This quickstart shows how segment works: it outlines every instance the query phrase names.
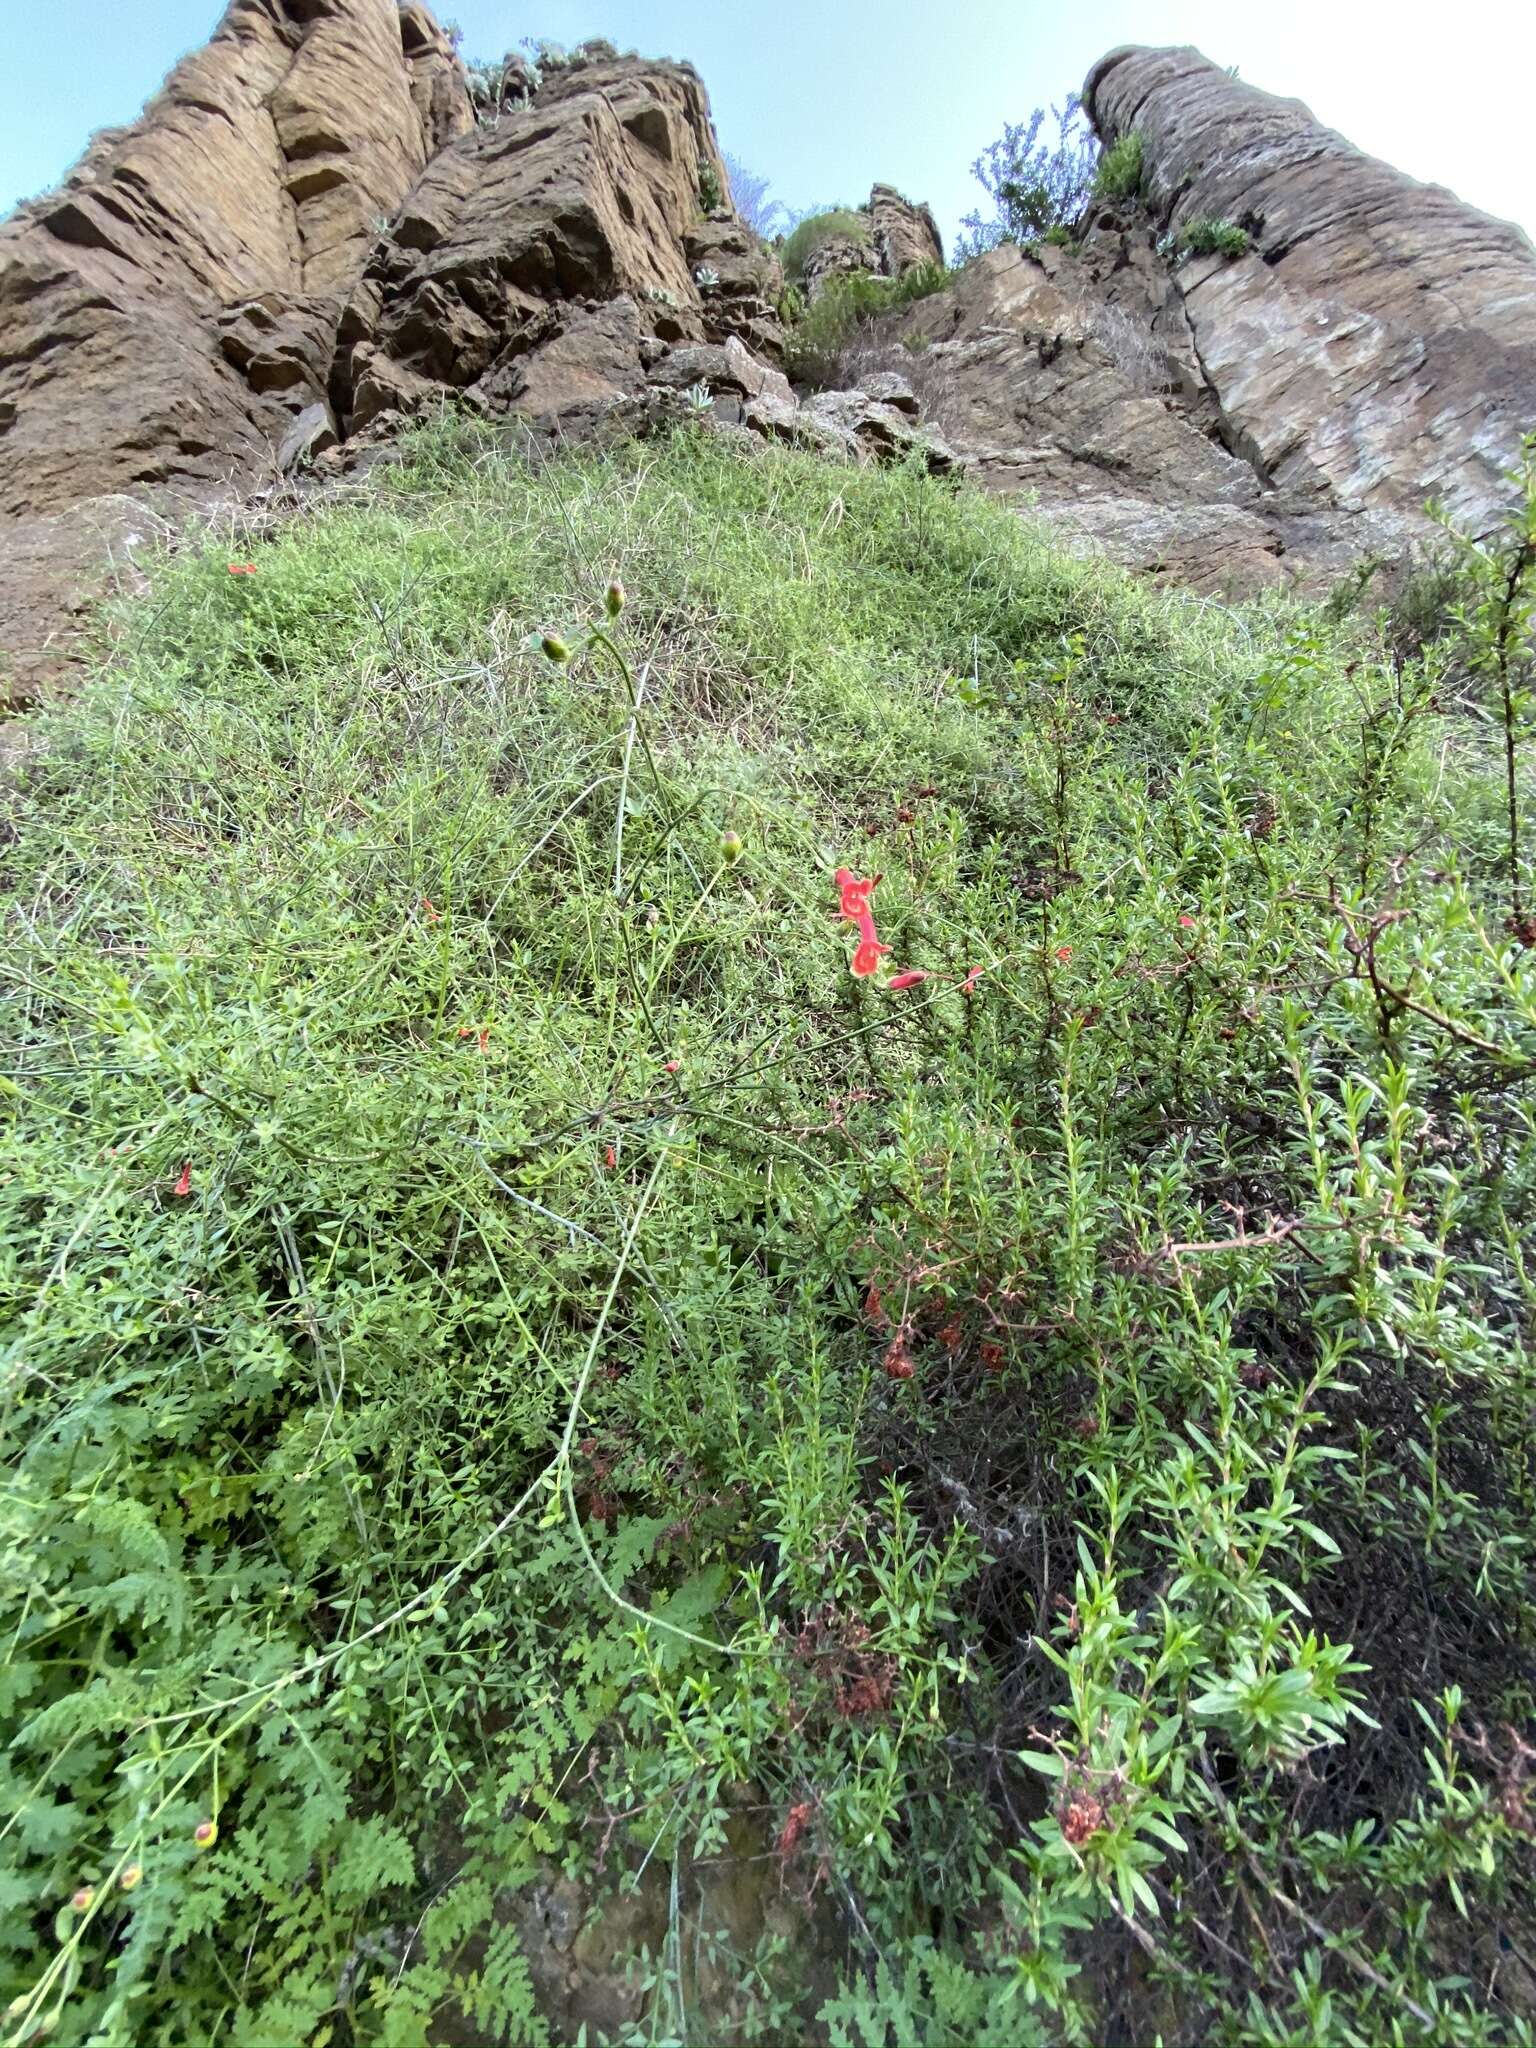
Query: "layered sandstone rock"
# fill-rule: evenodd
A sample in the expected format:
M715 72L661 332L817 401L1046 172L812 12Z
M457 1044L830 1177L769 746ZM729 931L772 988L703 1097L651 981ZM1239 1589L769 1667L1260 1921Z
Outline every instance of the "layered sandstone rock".
M1120 50L1094 67L1086 100L1104 138L1141 134L1146 182L1136 203L1092 207L1071 248L995 249L863 350L844 350L857 390L796 396L780 373L779 263L717 197L728 188L701 82L691 69L588 44L555 66L507 61L474 107L451 43L418 0L233 0L210 43L180 64L136 124L99 137L64 185L0 225L0 684L20 693L55 656L80 593L127 577L156 515L146 493L176 508L299 467L340 469L389 438L404 418L447 395L552 440L694 416L857 461L920 457L1031 504L1076 543L1216 595L1330 583L1364 552L1400 552L1421 529L1431 492L1474 526L1495 517L1519 433L1536 423L1536 259L1523 236L1356 153L1299 107L1240 85L1190 50ZM877 184L850 235L821 245L801 282L811 296L842 269L895 277L943 259L930 212ZM1202 216L1240 223L1253 246L1238 258L1180 256L1179 232Z
M1133 132L1143 140L1143 190L1136 202L1092 206L1072 248L997 248L904 317L903 338L921 349L919 384L945 434L982 484L1028 502L1060 529L1128 566L1222 596L1275 586L1325 589L1364 553L1401 554L1429 535L1424 502L1435 497L1462 523L1486 528L1508 501L1505 479L1521 434L1536 425L1536 258L1525 236L1362 155L1299 106L1240 84L1192 50L1119 50L1090 73L1084 100L1106 143ZM1233 222L1252 238L1238 257L1181 254L1181 232L1198 219Z
M1142 136L1145 196L1160 226L1175 234L1195 218L1230 219L1249 230L1253 252L1233 262L1205 256L1174 260L1172 275L1203 376L1215 395L1230 438L1244 447L1263 479L1323 502L1409 513L1433 495L1459 520L1484 526L1508 499L1503 478L1521 433L1536 425L1536 255L1524 233L1359 152L1294 101L1273 97L1233 78L1192 49L1121 49L1096 64L1084 88L1085 105L1106 142L1133 131Z
M0 417L5 418L0 512L48 513L87 496L149 484L217 479L263 456L274 427L325 392L338 302L357 274L381 218L393 213L441 142L470 125L467 95L448 44L423 10L387 0L234 0L212 39L178 66L136 124L99 137L59 190L33 202L0 229Z
M137 123L99 136L61 187L24 207L0 228L0 518L27 522L8 537L5 618L0 630L16 691L49 659L59 623L77 594L70 564L91 560L90 589L99 588L99 549L75 550L63 536L86 531L119 541L135 520L120 498L154 486L189 493L259 470L295 414L325 398L339 309L383 218L394 213L431 155L472 122L463 74L444 36L425 9L391 0L233 0L212 39L178 65Z
M706 338L705 294L720 296L720 273L703 261L723 248L735 223L725 217L714 245L700 239L702 187L726 187L702 85L689 66L615 59L562 68L527 105L515 106L437 156L378 245L346 307L331 392L346 426L356 430L386 412L410 412L437 395L463 393L484 404L516 405L524 378L522 358L569 335L572 310L626 297L646 313L645 327L669 340ZM754 293L742 321L761 321L768 309Z

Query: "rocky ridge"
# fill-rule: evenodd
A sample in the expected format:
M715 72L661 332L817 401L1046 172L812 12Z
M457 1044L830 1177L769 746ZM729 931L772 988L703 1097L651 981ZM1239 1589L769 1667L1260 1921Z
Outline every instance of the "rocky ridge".
M1093 68L1085 101L1104 139L1140 135L1145 169L1137 201L1092 207L1074 247L996 248L849 352L844 390L796 393L782 372L779 262L735 216L698 74L591 44L539 73L518 59L472 88L448 37L416 0L233 0L209 43L178 66L136 124L98 136L64 184L0 224L0 526L8 566L0 602L0 678L23 697L58 658L73 607L131 564L154 521L301 473L320 480L385 446L405 418L446 396L547 439L638 430L687 414L858 461L921 454L1039 510L1079 545L1216 595L1330 582L1366 554L1399 554L1422 534L1429 494L1474 524L1492 519L1519 435L1536 420L1536 257L1524 235L1357 153L1295 102L1274 100L1187 50L1119 50ZM818 249L807 292L848 268L895 276L944 255L931 214L876 184L860 231ZM1181 231L1212 217L1237 223L1250 240L1239 257L1181 255Z

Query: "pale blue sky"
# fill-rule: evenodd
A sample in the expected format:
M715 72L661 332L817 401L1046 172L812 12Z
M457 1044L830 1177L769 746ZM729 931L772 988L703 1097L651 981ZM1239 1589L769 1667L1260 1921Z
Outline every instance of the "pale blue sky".
M1464 0L1426 12L1422 29L1408 0L1032 0L606 0L444 0L443 14L460 22L468 55L494 55L530 33L568 43L596 34L649 54L689 57L706 79L723 145L765 176L791 206L865 195L876 178L932 203L948 241L961 214L980 197L967 167L1005 122L1076 88L1095 57L1120 42L1191 42L1265 89L1297 96L1361 146L1536 233L1536 145L1531 141L1530 96L1536 69L1536 5L1530 0ZM220 0L51 0L43 7L3 0L11 20L0 79L0 209L58 180L94 129L131 118L179 55L205 37L222 13Z

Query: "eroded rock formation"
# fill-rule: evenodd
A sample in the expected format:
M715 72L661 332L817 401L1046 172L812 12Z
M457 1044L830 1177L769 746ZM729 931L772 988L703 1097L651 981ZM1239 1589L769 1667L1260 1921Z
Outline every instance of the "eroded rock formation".
M1118 50L1095 66L1084 100L1106 143L1133 132L1143 140L1143 182L1138 202L1093 208L1076 248L996 249L904 319L926 405L983 484L1030 499L1052 520L1124 564L1222 595L1277 585L1324 586L1363 553L1400 551L1425 536L1428 498L1476 530L1498 517L1520 435L1536 426L1536 256L1524 234L1359 153L1300 106L1242 84L1192 50ZM1250 248L1238 257L1180 253L1185 229L1203 219L1243 228Z
M382 220L393 214L430 158L472 121L462 70L438 24L423 8L390 0L233 0L210 41L179 64L137 123L99 135L60 188L24 206L0 228L0 518L9 521L3 630L16 689L45 661L70 605L75 566L88 559L97 584L101 549L81 547L82 531L120 548L145 522L113 498L160 485L185 493L259 471L295 413L325 399L339 310Z
M1229 219L1249 231L1252 252L1241 259L1186 258L1172 273L1190 342L1231 434L1274 485L1355 506L1404 510L1434 495L1458 520L1486 523L1508 499L1502 479L1520 435L1536 423L1536 254L1524 233L1361 153L1292 100L1280 100L1236 79L1192 50L1124 49L1103 58L1086 80L1085 104L1106 142L1133 130L1143 139L1145 198L1161 226L1175 235L1195 219Z
M542 71L511 58L475 101L448 38L417 0L233 0L210 42L179 65L136 124L98 137L63 185L0 225L0 682L21 696L55 657L83 581L91 595L163 513L306 465L322 476L445 395L553 438L641 428L687 413L859 461L921 455L1035 505L1080 544L1216 595L1330 582L1363 553L1402 551L1422 529L1427 495L1475 525L1494 517L1519 434L1536 423L1536 257L1522 234L1362 156L1297 105L1256 92L1189 50L1117 50L1090 74L1086 101L1104 139L1141 135L1145 178L1136 202L1093 207L1074 248L997 249L908 310L854 366L857 390L797 395L780 372L779 263L716 196L727 189L702 83L689 66L624 57L597 43ZM896 276L943 259L929 210L877 184L853 234L818 249L808 291L839 268ZM1181 233L1201 218L1235 222L1251 239L1239 256L1180 254Z

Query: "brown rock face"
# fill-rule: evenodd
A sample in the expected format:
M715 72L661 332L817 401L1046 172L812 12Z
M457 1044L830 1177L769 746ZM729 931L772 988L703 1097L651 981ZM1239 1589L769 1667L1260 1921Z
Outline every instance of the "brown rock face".
M0 412L6 419L0 512L47 513L86 496L140 485L215 479L259 458L288 415L324 393L337 299L359 271L379 218L396 210L446 129L469 126L467 96L451 106L456 65L441 34L418 8L403 14L393 0L234 0L210 42L181 63L135 125L100 136L63 185L0 226Z
M1508 499L1502 480L1520 434L1536 423L1536 254L1524 234L1357 151L1296 101L1280 100L1232 78L1192 49L1122 49L1100 60L1085 85L1085 105L1106 142L1133 130L1143 137L1146 196L1159 221L1175 233L1196 218L1229 219L1249 229L1253 253L1235 261L1186 257L1172 269L1194 349L1234 440L1241 439L1265 479L1323 501L1412 513L1432 494L1473 526L1486 524Z
M325 394L341 297L359 270L380 218L394 212L433 151L472 120L460 66L430 15L392 0L233 0L210 42L178 65L137 123L99 136L60 188L20 209L0 230L0 516L31 522L10 553L42 568L17 573L0 636L22 688L44 656L37 625L70 602L63 533L83 530L80 518L41 527L35 522L86 501L158 485L191 492L263 464L291 417ZM117 531L122 513L105 502L91 530Z
M515 106L438 156L417 184L387 238L379 244L347 306L332 389L338 411L354 430L388 410L409 410L438 394L463 391L488 403L505 403L518 382L517 360L555 337L571 304L629 297L652 317L651 330L670 339L703 338L714 330L705 303L724 307L745 281L733 271L729 295L717 261L740 226L723 218L713 242L701 237L700 179L706 168L725 186L702 85L690 67L619 59L559 70L530 104ZM768 310L757 293L742 322L761 325Z
M943 241L927 204L912 204L890 185L876 184L872 189L868 209L877 267L883 275L895 277L921 265L943 265Z

